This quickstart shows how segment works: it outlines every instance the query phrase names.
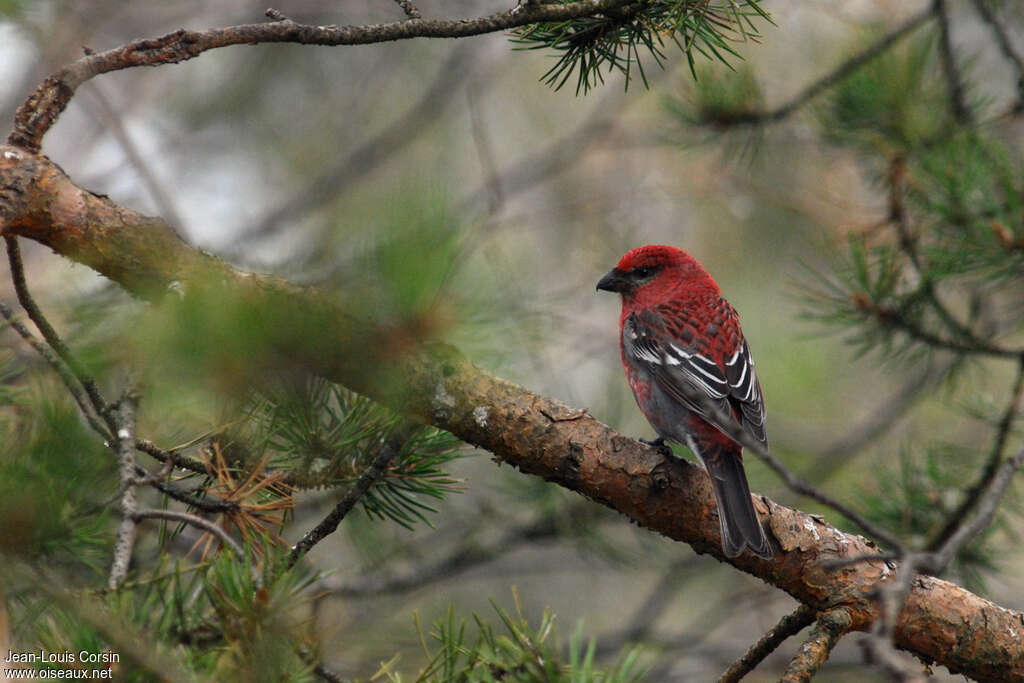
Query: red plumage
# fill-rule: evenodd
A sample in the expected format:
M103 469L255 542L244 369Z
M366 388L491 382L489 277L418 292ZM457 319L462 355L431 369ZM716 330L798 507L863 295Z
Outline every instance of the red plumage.
M672 246L652 245L631 250L599 283L597 288L621 293L623 306L620 321L620 355L637 403L660 437L686 445L701 458L712 480L720 518L724 553L729 557L739 555L745 547L763 558L773 554L752 504L742 462L742 447L723 433L708 405L715 405L723 414L729 414L754 438L766 446L764 401L748 346L742 334L737 313L721 295L719 287L703 267L687 253Z

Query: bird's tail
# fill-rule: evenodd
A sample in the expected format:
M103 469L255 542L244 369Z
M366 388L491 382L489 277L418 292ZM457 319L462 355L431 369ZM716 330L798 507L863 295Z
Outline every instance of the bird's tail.
M753 504L742 461L741 451L734 446L715 443L703 443L698 453L711 479L718 508L724 554L729 557L738 556L745 547L758 556L768 559L772 557L772 550L761 526Z

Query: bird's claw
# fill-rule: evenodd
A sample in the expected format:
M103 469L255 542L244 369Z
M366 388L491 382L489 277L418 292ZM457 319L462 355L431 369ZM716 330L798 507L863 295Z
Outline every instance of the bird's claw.
M665 457L674 457L675 453L665 441L663 437L658 437L657 439L651 440L640 438L639 441L644 444L654 448L660 452Z

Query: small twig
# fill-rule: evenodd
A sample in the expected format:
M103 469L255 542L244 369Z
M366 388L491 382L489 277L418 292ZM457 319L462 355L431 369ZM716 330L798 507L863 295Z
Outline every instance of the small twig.
M905 319L898 311L888 307L879 306L865 301L858 301L857 306L862 313L869 314L877 318L879 323L902 330L907 335L931 347L964 355L988 356L995 358L1024 359L1024 349L1008 348L972 337L965 341L960 341L933 333ZM934 306L937 312L945 309L940 303Z
M299 559L324 538L334 532L345 517L373 484L383 477L392 463L399 455L411 432L412 423L406 422L397 428L382 446L375 459L360 476L335 507L318 525L306 533L293 547L289 556L287 565L289 568L295 565Z
M780 683L791 683L809 681L822 666L841 637L851 629L852 617L846 609L838 608L823 612L818 618L807 639L801 646L787 667L780 679Z
M9 235L4 236L6 244L13 283L19 301L30 318L39 330L46 342L69 368L85 391L100 420L104 421L112 434L117 431L114 422L108 414L107 405L93 380L82 368L44 315L29 292L19 246L16 238Z
M265 16L277 22L290 23L295 23L280 11L274 8L268 8L265 12Z
M1016 380L1011 391L1010 399L997 426L996 436L985 468L980 478L968 491L964 499L951 515L943 527L927 545L929 551L937 551L951 538L967 516L978 504L982 495L989 487L999 471L999 465L1003 460L1005 448L1011 432L1011 428L1020 408L1021 397L1024 392L1024 358L1018 364Z
M54 353L51 349L37 339L32 333L11 310L7 305L0 301L0 316L4 317L8 323L51 367L58 375L69 391L91 428L101 436L108 444L112 437L107 427L99 422L94 413L92 408L79 383L70 370Z
M118 588L126 576L133 552L136 534L137 499L136 494L136 471L134 437L137 403L138 397L130 385L109 413L116 428L115 448L119 463L119 476L121 489L119 510L122 516L115 543L113 560L108 581L108 589L113 590Z
M135 485L140 486L151 486L173 499L194 508L210 513L219 513L236 512L239 508L239 504L233 501L228 501L211 495L201 496L197 494L198 489L193 491L183 490L166 481L174 466L173 462L168 459L157 473L150 474L142 467L137 464L135 468L136 474Z
M966 101L965 88L961 72L957 64L951 38L950 24L945 0L933 0L930 12L934 14L939 26L939 40L940 56L948 87L952 110L956 121L962 125L970 125L974 119Z
M135 465L135 476L132 482L137 486L156 486L165 482L173 471L173 462L165 462L157 472L151 474L138 464Z
M394 0L401 8L409 20L422 19L421 14L417 7L409 0Z
M973 5L978 13L990 28L1000 49L1007 61L1011 62L1017 73L1017 81L1018 99L1013 111L1024 111L1024 57L1016 49L999 19L984 0L972 0Z
M137 522L143 519L161 519L189 524L215 535L223 544L231 548L241 558L245 558L245 553L241 546L222 528L216 524L194 514L172 510L160 509L145 509L134 512L133 519Z
M172 462L174 466L200 474L211 475L210 469L201 461L197 459L182 455L174 451L170 451L162 449L157 446L151 441L144 439L136 439L134 446L138 450L146 453L161 462Z
M1014 476L1024 463L1024 445L1023 443L1014 456L1003 462L979 498L974 515L969 522L963 523L950 537L934 555L934 559L928 568L932 573L944 571L955 555L962 547L990 524L1001 501Z
M817 610L805 604L800 604L794 611L786 615L771 629L766 633L739 659L733 663L719 679L719 683L736 683L749 673L782 644L787 639L796 634L815 621Z

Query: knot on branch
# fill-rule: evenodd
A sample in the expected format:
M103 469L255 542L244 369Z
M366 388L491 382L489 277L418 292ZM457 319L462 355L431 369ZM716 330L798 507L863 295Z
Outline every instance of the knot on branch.
M166 35L151 39L144 40L128 45L124 57L124 62L133 66L152 66L183 61L190 59L202 52L199 42L198 35L185 29L179 29Z

